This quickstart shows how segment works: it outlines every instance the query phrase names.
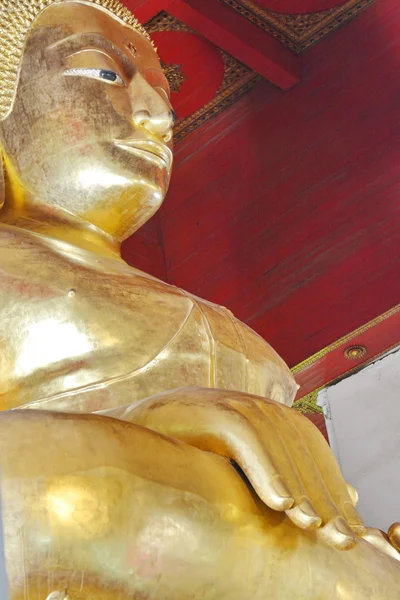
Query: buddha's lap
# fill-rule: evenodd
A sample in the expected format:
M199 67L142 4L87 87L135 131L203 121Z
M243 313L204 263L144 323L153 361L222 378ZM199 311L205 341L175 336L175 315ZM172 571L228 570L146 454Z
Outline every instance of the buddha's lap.
M323 545L315 534L298 530L284 516L263 507L232 467L223 459L170 440L137 426L94 415L69 415L36 411L14 411L0 415L0 458L2 471L7 561L12 588L11 600L18 599L22 566L32 587L41 589L49 571L54 584L73 586L76 572L86 572L84 593L99 589L99 598L108 599L107 590L114 586L109 599L120 600L119 589L139 590L162 576L171 594L178 589L183 600L186 587L212 581L214 586L229 585L229 600L239 598L240 581L255 582L260 576L260 564L264 564L264 575L270 589L282 589L293 598L313 598L297 593L279 565L288 564L299 573L307 567L315 590L321 589L326 599L339 597L333 589L339 571L342 590L360 591L378 589L377 593L364 598L389 598L384 590L400 584L400 571L391 559L376 556L375 551L365 541L349 552L339 552ZM75 598L96 599L94 591ZM365 578L357 580L354 574L361 570ZM179 582L171 573L184 572ZM165 589L161 598L169 598Z

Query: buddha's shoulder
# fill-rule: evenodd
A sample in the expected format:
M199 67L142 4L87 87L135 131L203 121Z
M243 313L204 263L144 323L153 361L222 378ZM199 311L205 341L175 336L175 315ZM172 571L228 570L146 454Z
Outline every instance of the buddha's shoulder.
M120 261L79 249L66 243L49 239L39 234L5 224L0 224L0 279L14 277L19 280L28 279L31 284L35 283L49 287L74 288L78 286L85 297L85 290L90 298L97 294L109 296L116 302L134 302L136 308L139 312L154 311L156 307L162 311L166 305L169 312L183 310L185 314L191 310L195 319L204 324L213 338L220 341L223 345L242 351L246 346L251 354L259 354L265 351L266 343L250 329L236 319L230 311L224 307L201 298Z
M23 242L27 242L32 241L32 235L28 232L22 229L9 225L0 222L0 248L3 250L8 248L13 249L20 247Z
M60 264L57 266L57 258L62 262L62 256L57 257L56 249L50 244L46 243L46 237L21 228L6 224L0 222L0 257L1 271L0 278L5 277L14 276L24 279L26 275L34 280L49 277L53 270L55 275L61 273ZM64 262L68 262L67 254Z
M135 297L144 310L150 300L156 298L160 306L166 303L176 308L182 307L185 313L194 305L192 298L181 290L129 265L123 261L84 250L67 243L16 227L0 223L0 280L5 279L29 280L30 282L51 287L74 288L78 285L84 297L97 293L101 296L109 296L116 301L132 301Z
M31 260L37 263L34 257L40 254L38 241L36 240L34 235L29 232L13 226L0 223L0 258L1 272L4 276L18 270L18 265L28 263L31 256Z
M34 256L47 256L54 252L50 244L45 242L47 237L16 226L5 224L0 222L0 250L3 260L6 255L18 259L22 257L26 260L29 255Z

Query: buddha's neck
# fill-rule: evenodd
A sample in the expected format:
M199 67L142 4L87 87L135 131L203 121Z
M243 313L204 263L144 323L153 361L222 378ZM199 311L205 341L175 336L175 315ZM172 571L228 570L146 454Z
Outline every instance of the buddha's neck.
M110 235L84 220L58 208L42 207L38 205L29 207L25 205L22 212L12 206L6 208L7 204L0 213L1 222L10 225L42 235L52 239L62 241L81 249L122 261L120 254L120 243Z

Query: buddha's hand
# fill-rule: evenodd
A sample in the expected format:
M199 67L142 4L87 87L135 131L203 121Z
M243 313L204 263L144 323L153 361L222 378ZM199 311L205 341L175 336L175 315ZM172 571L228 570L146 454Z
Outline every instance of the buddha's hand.
M316 427L307 419L294 410L272 401L243 393L201 388L189 388L176 390L151 397L131 406L118 408L104 413L117 418L129 421L183 441L200 449L217 453L231 459L242 469L258 495L271 509L285 512L294 524L303 529L318 529L318 535L331 545L339 549L348 549L354 546L366 530L354 506L354 493L344 480L338 465L327 443Z

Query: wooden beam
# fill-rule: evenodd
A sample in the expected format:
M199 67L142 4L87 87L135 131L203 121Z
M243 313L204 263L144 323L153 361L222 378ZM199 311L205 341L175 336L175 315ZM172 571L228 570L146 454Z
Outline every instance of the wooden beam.
M207 39L239 60L280 88L286 90L290 89L300 81L300 58L259 28L216 0L171 0L163 3L163 8Z

